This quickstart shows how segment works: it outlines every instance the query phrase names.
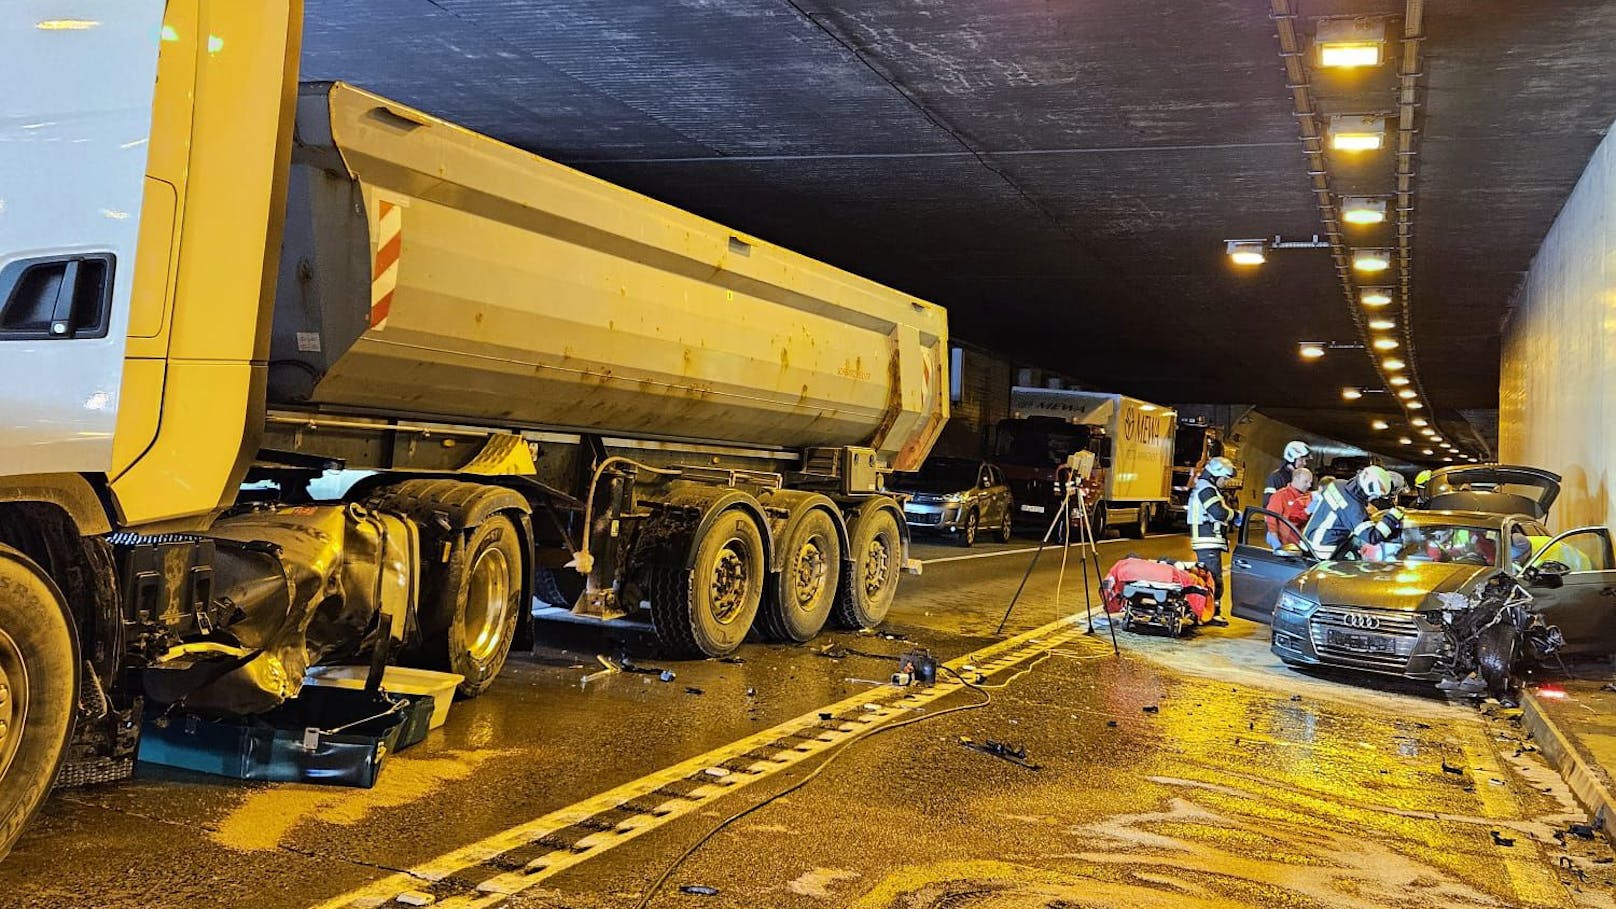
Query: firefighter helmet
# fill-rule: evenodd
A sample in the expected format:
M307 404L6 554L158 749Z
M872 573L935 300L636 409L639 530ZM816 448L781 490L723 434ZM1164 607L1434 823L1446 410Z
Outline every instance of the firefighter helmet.
M1226 457L1218 456L1209 460L1205 468L1205 472L1214 478L1229 478L1235 476L1235 467L1232 461Z
M1374 499L1381 498L1389 494L1392 489L1392 482L1389 471L1374 464L1363 468L1357 475L1357 482L1361 490L1367 498Z
M1285 463L1293 463L1302 458L1310 456L1311 452L1310 446L1300 440L1295 440L1288 443L1285 447L1283 453Z

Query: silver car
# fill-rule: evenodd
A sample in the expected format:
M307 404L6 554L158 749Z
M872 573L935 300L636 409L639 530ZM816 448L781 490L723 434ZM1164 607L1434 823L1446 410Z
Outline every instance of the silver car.
M931 457L917 473L893 476L889 483L890 490L902 496L905 516L911 531L947 533L961 546L971 547L981 530L989 529L1000 542L1009 542L1014 511L1011 492L999 467L976 459L949 457Z

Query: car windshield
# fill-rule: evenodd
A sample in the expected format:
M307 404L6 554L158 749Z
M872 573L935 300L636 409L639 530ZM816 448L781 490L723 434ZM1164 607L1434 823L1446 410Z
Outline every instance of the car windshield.
M999 425L996 457L1000 463L1029 467L1052 467L1060 465L1074 452L1088 448L1093 438L1093 427L1079 424L1046 424L1039 422L1005 421Z
M979 475L979 462L970 459L950 458L933 458L926 461L918 472L908 476L895 476L892 482L896 488L919 492L958 492L970 489L975 486Z
M1380 555L1382 560L1398 560L1432 562L1454 562L1481 565L1496 565L1498 556L1500 533L1499 529L1468 525L1428 523L1411 523L1404 526L1399 541L1385 545Z

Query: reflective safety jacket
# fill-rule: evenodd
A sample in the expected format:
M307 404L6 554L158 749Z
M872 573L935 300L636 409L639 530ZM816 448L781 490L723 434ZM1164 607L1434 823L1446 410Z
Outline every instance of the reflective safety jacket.
M1227 547L1226 535L1228 526L1235 518L1214 481L1204 474L1195 482L1189 497L1187 519L1189 524L1192 549L1199 551L1210 550L1224 551Z
M1368 503L1357 483L1350 479L1326 485L1315 497L1318 503L1304 531L1305 537L1317 556L1327 559L1334 558L1349 541L1361 546L1377 544L1401 536L1402 509L1392 508L1371 517Z

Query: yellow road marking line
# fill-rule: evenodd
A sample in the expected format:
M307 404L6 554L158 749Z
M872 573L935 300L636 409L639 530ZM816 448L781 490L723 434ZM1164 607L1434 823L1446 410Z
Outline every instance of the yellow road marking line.
M401 892L420 889L433 895L442 909L471 909L495 904L546 879L698 809L724 795L771 776L965 687L953 677L942 677L931 689L886 688L864 691L511 828L318 904L318 909L370 909L391 904ZM1081 616L1073 614L945 663L955 671L969 664L988 677L1083 637ZM732 763L754 752L772 752L740 769ZM667 795L657 794L667 786L698 781L692 788ZM573 839L566 832L581 827L595 831ZM622 815L609 827L599 816ZM833 714L830 726L819 715Z

